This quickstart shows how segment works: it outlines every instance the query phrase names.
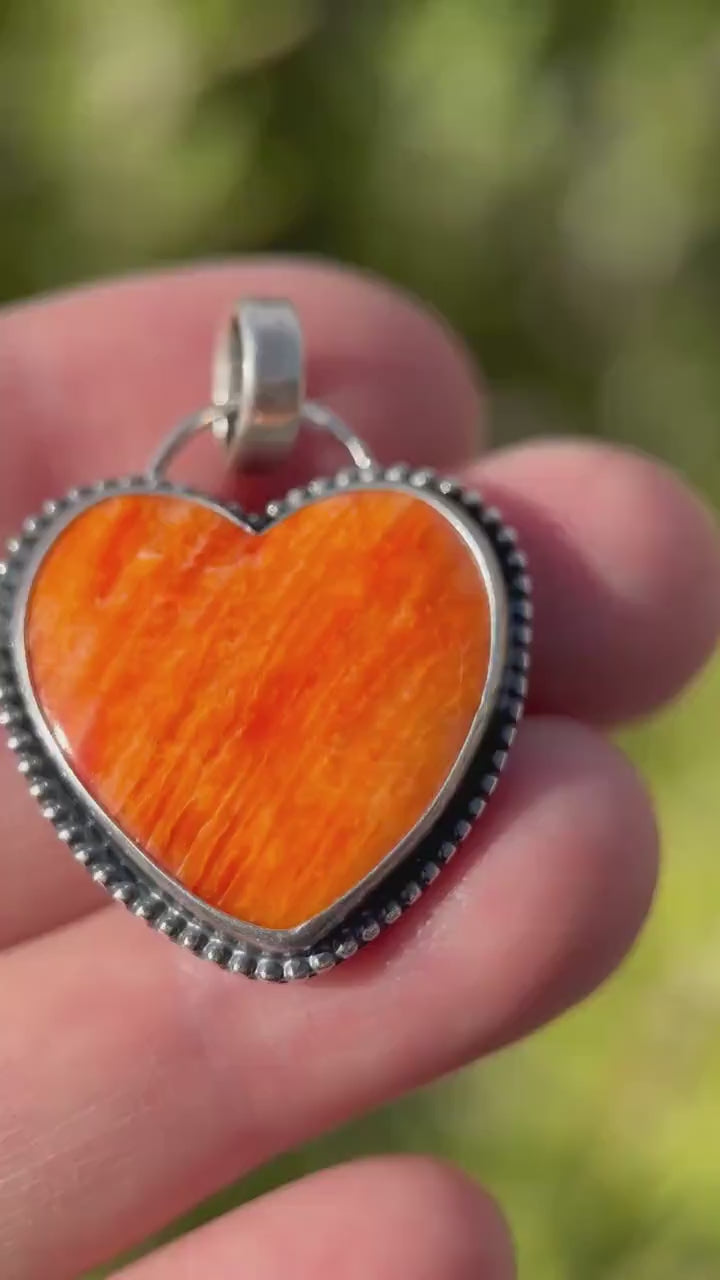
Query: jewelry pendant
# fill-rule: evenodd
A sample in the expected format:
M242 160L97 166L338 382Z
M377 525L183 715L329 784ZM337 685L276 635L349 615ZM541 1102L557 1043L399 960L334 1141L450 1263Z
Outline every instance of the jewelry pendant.
M32 793L71 851L114 898L181 945L234 971L275 981L307 977L349 957L399 917L450 860L495 787L524 706L530 635L529 578L514 535L478 496L428 470L379 466L359 439L328 408L304 400L300 327L290 303L270 299L239 304L219 347L211 407L187 418L171 434L143 476L108 480L50 503L12 541L0 581L2 717ZM167 464L196 433L209 429L240 468L269 464L289 453L302 423L331 433L349 450L354 466L291 491L257 516L167 481Z

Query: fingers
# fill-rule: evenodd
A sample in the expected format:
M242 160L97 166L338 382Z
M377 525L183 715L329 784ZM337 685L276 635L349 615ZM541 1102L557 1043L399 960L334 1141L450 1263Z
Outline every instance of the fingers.
M569 722L537 720L526 725L487 818L436 887L397 925L352 963L307 985L271 988L221 973L143 929L125 913L113 908L7 954L0 963L0 1025L13 1029L0 1050L0 1274L12 1276L23 1258L25 1280L56 1272L61 1257L70 1276L141 1238L272 1153L517 1036L583 996L618 962L633 938L648 906L655 875L655 832L646 796L626 762L598 736Z
M314 1280L325 1273L341 1280L510 1280L515 1274L509 1233L493 1202L458 1171L425 1158L372 1159L326 1171L273 1193L176 1242L121 1272L118 1280L194 1280L205 1274L216 1280L236 1280L241 1259L242 1274L257 1280Z
M181 418L208 402L212 350L217 332L233 302L243 295L287 295L298 308L304 331L309 393L339 411L382 458L446 466L465 460L477 447L479 404L472 368L460 342L443 323L410 298L370 277L328 265L292 259L201 267L92 287L5 311L0 316L0 393L5 421L13 425L3 440L3 466L0 472L0 535L6 536L45 499L101 477L141 472L165 433ZM335 470L346 461L336 446L313 435L299 463L309 476ZM216 484L222 467L220 451L211 447L192 467L193 484ZM273 474L275 493L287 488L288 472Z
M561 713L600 723L615 722L651 711L680 690L714 650L720 630L720 544L715 520L680 480L655 461L620 449L586 443L549 442L491 454L474 468L474 475L485 496L500 507L506 519L517 528L528 553L533 580L535 616L531 709Z
M720 614L720 559L716 529L709 515L680 482L652 461L607 446L556 443L527 446L488 456L468 471L466 481L479 486L488 501L498 504L527 549L534 581L535 639L530 686L532 709L610 722L649 710L674 693L697 669L716 643ZM65 922L105 900L65 853L39 815L7 758L0 758L6 826L3 856L4 893L0 901L0 946Z

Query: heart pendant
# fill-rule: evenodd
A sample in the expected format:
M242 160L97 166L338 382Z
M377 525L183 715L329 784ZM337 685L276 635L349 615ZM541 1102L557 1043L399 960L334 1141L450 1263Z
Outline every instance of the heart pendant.
M13 541L0 592L5 627L1 713L32 791L72 852L113 896L184 946L233 970L277 981L309 976L347 958L403 913L451 858L493 791L524 706L529 638L529 585L524 557L497 513L451 480L403 467L379 468L361 454L359 466L293 491L257 517L167 482L156 465L147 476L108 481L50 504Z

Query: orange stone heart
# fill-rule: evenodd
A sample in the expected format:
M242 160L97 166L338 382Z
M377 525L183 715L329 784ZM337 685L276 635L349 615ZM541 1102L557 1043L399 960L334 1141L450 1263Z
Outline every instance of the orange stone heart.
M478 562L463 537L434 505L405 491L378 488L332 495L302 508L258 535L203 502L176 494L134 493L104 498L76 515L50 546L35 573L25 613L25 637L29 676L39 709L77 779L128 838L199 899L243 921L272 930L291 929L320 914L357 885L413 830L440 791L466 741L488 679L491 627L488 593Z

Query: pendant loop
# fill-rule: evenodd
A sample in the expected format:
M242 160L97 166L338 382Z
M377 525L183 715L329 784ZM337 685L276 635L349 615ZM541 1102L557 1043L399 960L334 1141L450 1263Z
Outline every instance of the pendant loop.
M157 482L164 479L169 465L180 452L198 435L211 430L215 433L219 419L223 419L224 415L219 411L211 407L193 413L182 419L162 441L151 458L147 470L148 475Z
M335 412L320 403L304 400L303 342L299 317L289 300L271 299L242 300L235 305L229 323L218 340L213 367L212 404L182 419L162 442L150 461L148 472L156 481L163 478L171 461L197 435L208 430L223 445L233 465L241 470L257 470L279 463L291 452L302 423L332 435L349 453L355 466L361 470L371 469L375 462L366 445Z
M291 303L278 298L240 300L234 308L228 325L218 340L213 367L212 402L221 412L213 428L214 433L227 449L236 465L249 469L273 465L289 453L296 441L304 395L304 366L302 333L298 315Z
M306 401L302 408L301 420L317 430L327 432L346 448L357 468L365 470L373 467L375 460L364 442L356 435L351 430L341 418L326 406L312 401Z

